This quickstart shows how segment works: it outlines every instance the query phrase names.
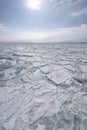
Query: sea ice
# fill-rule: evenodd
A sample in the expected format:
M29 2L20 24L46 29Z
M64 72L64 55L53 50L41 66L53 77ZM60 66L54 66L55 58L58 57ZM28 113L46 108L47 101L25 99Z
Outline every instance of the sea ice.
M87 45L79 44L78 45L74 44L73 45L69 44L54 44L49 45L29 44L30 45L24 44L14 45L8 44L10 45L2 46L0 44L0 130L87 130Z

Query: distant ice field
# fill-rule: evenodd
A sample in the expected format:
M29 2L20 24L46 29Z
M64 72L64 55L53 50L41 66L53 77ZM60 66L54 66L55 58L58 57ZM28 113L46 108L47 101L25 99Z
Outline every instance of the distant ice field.
M10 43L4 44L0 44L0 130L87 130L87 44L71 44L67 43L63 44L25 44L8 44Z

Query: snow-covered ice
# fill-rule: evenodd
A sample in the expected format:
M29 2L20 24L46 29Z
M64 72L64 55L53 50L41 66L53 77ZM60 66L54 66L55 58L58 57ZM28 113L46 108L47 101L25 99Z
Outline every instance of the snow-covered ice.
M14 44L16 45L10 44L1 44L0 47L0 130L87 130L87 45L85 44L46 44L42 45L38 44Z

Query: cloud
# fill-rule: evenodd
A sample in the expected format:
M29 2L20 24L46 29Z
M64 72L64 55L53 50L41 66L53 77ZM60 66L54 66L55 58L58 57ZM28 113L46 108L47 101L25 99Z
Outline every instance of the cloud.
M0 30L0 41L7 42L5 41L16 42L20 42L18 41L22 42L20 41L25 42L57 42L72 41L83 42L83 41L87 42L87 35L86 37L87 31L87 24L84 25L83 23L83 25L76 27L63 28L57 29L43 30L33 31L29 31L13 30L9 29L7 32L3 33L2 34Z
M69 7L74 5L80 2L80 0L49 0L50 2L51 3L55 5L55 6L60 8L69 6Z
M7 31L8 29L4 24L0 23L0 32L3 31Z
M72 14L70 15L74 17L83 15L87 14L87 7L83 8L77 11L72 13Z
M53 40L61 42L64 41L70 41L83 42L83 41L87 42L87 36L86 38L87 30L87 25L80 25L82 26L74 27L66 28L62 28L54 32L53 33L51 38L50 39L51 41L55 41Z
M64 9L64 8L73 6L81 1L79 0L24 0L24 5L28 8L33 10L37 9L35 10L40 10L40 9L44 10L45 9L43 8L48 9L48 6L52 11L52 9L56 9L60 11L62 10L60 9Z

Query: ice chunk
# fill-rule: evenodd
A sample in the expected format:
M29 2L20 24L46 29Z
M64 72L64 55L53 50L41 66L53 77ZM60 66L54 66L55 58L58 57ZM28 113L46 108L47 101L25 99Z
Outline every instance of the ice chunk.
M12 67L10 62L6 61L5 63L0 64L0 71L3 70L8 69Z
M87 82L87 74L85 73L80 73L75 76L74 77L75 80L80 83L86 84Z
M37 129L35 130L45 130L45 126L40 124L39 124Z
M46 74L50 73L52 70L52 66L51 65L48 65L41 67L41 71Z
M5 129L6 130L13 130L13 129L15 125L15 118L14 118L12 119L11 119L5 123L4 122L3 126Z
M29 124L32 124L39 120L45 113L47 108L48 107L44 104L39 104L41 103L37 104L39 103L35 104L34 103L34 107L33 105L31 110L30 110L28 115L29 119Z
M43 75L40 70L36 70L34 73L33 77L32 75L32 79L33 81L37 81L37 82L44 79L45 77L44 73Z
M26 126L24 121L20 118L18 118L15 123L15 126L13 130L26 130Z
M55 67L51 73L47 75L48 79L58 85L60 84L64 84L62 85L66 84L70 84L72 81L72 76L70 72L65 69L61 66L55 66L56 68Z
M4 77L4 73L2 72L0 72L0 80L1 82Z
M79 65L82 72L87 73L87 65L85 64L86 65L82 64L84 65Z
M73 98L73 106L77 106L77 111L76 112L77 112L77 114L80 114L87 118L87 112L86 112L86 108L87 108L87 94L83 92L78 92L77 94L75 94L74 98ZM79 113L80 112L80 113ZM85 113L85 114L84 114Z
M9 100L10 98L10 93L5 89L7 88L4 88L0 87L0 103L3 103Z

